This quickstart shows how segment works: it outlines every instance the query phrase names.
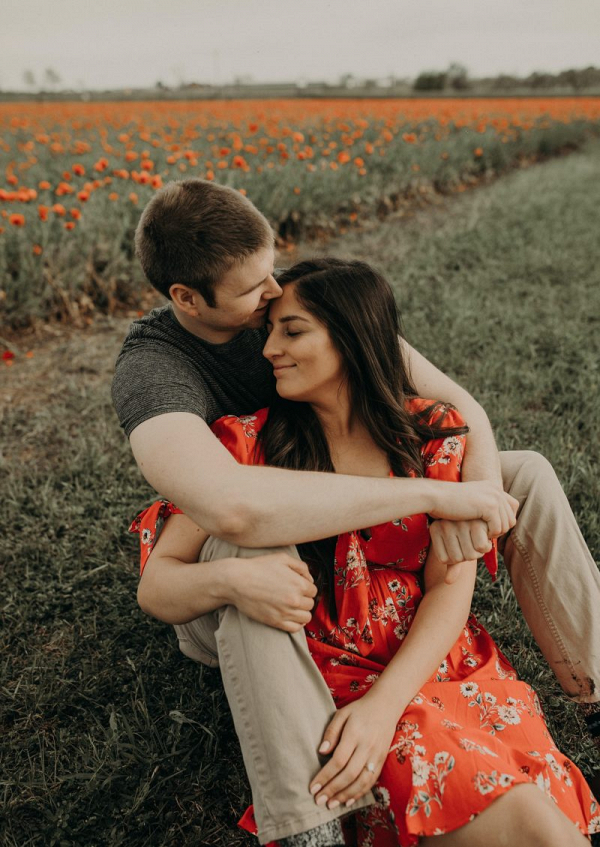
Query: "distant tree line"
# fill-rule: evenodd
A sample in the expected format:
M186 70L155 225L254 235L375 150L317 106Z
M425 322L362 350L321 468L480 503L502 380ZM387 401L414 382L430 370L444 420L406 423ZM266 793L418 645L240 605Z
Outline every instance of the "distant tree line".
M413 84L414 91L436 91L453 90L458 92L467 90L473 87L507 91L525 88L536 90L566 88L577 91L600 87L600 69L592 66L582 69L568 69L555 74L544 72L536 72L524 77L520 77L504 74L494 77L471 79L465 66L454 62L446 71L425 71L418 75Z

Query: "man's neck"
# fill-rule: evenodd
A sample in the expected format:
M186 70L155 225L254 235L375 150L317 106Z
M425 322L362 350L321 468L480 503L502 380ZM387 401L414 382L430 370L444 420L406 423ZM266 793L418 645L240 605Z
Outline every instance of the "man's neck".
M238 329L222 328L216 328L212 326L208 326L196 318L192 318L175 306L175 304L171 304L174 316L180 325L189 332L198 338L212 344L223 344L233 339L242 331Z

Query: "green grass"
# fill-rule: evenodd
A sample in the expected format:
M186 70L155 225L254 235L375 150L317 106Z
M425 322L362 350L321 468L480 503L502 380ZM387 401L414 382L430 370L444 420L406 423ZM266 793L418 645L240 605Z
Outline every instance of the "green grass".
M126 531L129 518L152 496L136 469L109 402L111 368L128 322L105 320L86 332L60 337L34 348L34 359L16 358L14 368L2 368L0 483L4 530L0 536L3 594L2 675L2 793L4 812L0 841L8 847L67 845L126 845L130 847L252 844L256 841L236 830L235 822L250 799L241 758L217 672L198 667L177 652L171 628L145 617L135 604L137 543ZM446 201L445 207L396 218L327 246L327 253L360 256L385 270L396 287L410 342L482 400L496 428L500 446L539 449L554 463L596 560L600 559L599 400L598 396L600 256L596 219L600 198L600 144L578 154L515 173L494 184ZM537 653L518 613L505 577L492 586L484 579L478 586L476 607L519 670L540 692L558 745L586 770L600 764L573 710Z

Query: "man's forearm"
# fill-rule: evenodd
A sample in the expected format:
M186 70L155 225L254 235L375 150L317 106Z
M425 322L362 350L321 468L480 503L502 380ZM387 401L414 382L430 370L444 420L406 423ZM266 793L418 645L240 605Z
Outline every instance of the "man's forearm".
M187 563L165 557L158 563L149 561L138 587L138 602L143 611L161 621L172 624L184 624L231 602L230 589L232 580L229 576L234 560L225 559L211 562Z
M229 505L230 517L219 534L204 523L202 528L241 546L254 547L279 547L332 536L359 528L373 526L413 514L433 511L440 499L439 484L425 479L403 479L358 477L240 465L221 485L216 499ZM190 518L199 524L204 518L204 501L197 497L197 492L190 492L190 498L176 503Z
M487 415L481 406L468 395L471 408L463 410L457 407L467 422L470 429L466 444L462 467L462 480L466 482L486 480L495 483L502 488L502 478L500 460L493 432Z
M289 470L238 464L198 417L186 413L172 413L144 422L132 433L131 442L139 466L147 481L161 494L173 502L199 527L207 533L241 546L254 547L282 546L314 540L424 512L436 517L458 520L484 519L492 525L498 524L503 493L481 483L466 485L422 479L375 478Z
M402 339L401 344L404 356L408 362L411 375L419 396L434 400L442 400L450 403L456 407L470 428L462 470L462 478L464 482L486 480L502 486L502 480L498 453L492 429L485 410L469 393L439 370Z

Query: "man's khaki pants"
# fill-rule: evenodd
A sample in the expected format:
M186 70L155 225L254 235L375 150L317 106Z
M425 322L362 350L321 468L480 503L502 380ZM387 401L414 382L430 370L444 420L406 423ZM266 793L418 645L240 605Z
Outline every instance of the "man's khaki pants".
M260 844L302 832L347 812L343 806L333 811L316 806L307 786L325 760L317 754L324 730L336 710L330 692L308 652L304 630L292 635L248 619L233 606L226 606L187 624L175 626L181 651L196 661L220 667L250 783ZM537 452L501 452L504 487L520 504L516 527L499 543L519 603L531 631L566 694L578 702L600 702L600 574L590 554L551 465ZM240 548L211 537L203 547L201 562L235 556L246 558L274 551ZM352 812L375 801L370 792L352 807ZM291 555L298 555L294 547L284 549Z

